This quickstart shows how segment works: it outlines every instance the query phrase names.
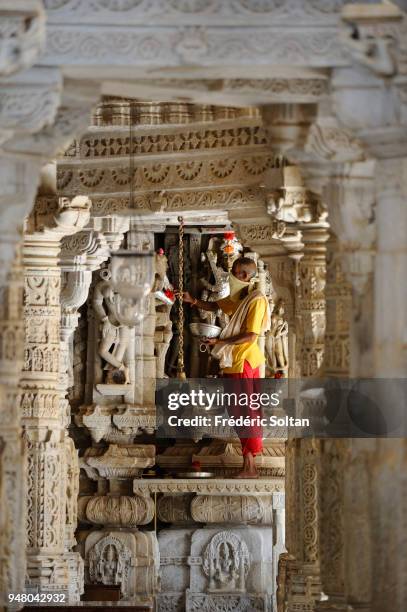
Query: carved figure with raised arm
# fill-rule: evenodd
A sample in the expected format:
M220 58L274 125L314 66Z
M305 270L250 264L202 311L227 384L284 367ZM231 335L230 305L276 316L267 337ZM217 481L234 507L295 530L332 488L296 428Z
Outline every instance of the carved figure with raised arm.
M105 368L108 372L106 379L106 383L121 384L129 384L129 370L126 363L126 354L130 341L130 327L121 323L117 307L120 296L114 291L111 279L111 273L109 269L105 269L100 272L102 280L96 285L93 298L93 307L96 319L99 323L101 336L98 348L98 354L106 363Z

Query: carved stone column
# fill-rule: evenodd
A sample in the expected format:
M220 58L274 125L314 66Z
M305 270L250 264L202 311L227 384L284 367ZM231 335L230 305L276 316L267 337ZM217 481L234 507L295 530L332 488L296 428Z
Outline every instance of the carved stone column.
M297 310L301 319L300 355L301 373L303 377L316 376L321 369L324 353L326 306L325 290L326 280L326 242L328 238L327 227L309 224L301 227L304 246L302 258L299 265L299 290Z
M320 504L319 531L320 557L320 568L322 589L326 599L317 602L315 608L316 612L336 612L348 610L345 595L345 551L344 532L345 512L344 486L345 464L346 456L350 441L343 439L321 440L320 482L319 500Z
M25 453L21 440L21 427L19 409L18 382L23 363L24 347L23 300L23 271L20 253L15 261L7 278L7 284L2 293L3 301L0 308L0 468L0 606L8 603L7 594L24 591L25 565L25 511L26 485L24 476L26 471Z
M352 287L345 275L344 268L344 252L335 236L331 234L327 246L327 271L326 294L326 325L324 359L324 371L326 376L349 376L350 360L350 329L352 302Z
M76 455L67 436L66 427L69 421L69 405L65 397L66 390L60 379L61 359L60 323L61 315L61 269L58 263L61 239L82 229L89 219L90 202L88 198L76 197L71 201L64 199L54 203L54 210L49 211L48 220L44 214L41 221L33 214L29 220L23 248L25 283L25 318L26 334L25 361L20 385L21 405L28 462L27 561L27 590L34 592L54 592L65 593L69 602L78 601L82 586L82 562L78 554L69 552L66 546L66 517L69 512L69 497L74 497L73 484L68 481L68 473L75 470Z
M154 392L155 392L156 362L154 342L154 337L156 321L156 317L155 298L153 294L149 294L144 300L142 306L144 315L141 321L135 328L135 378L137 381L136 396L135 400L137 404L152 407L155 401ZM154 226L150 225L142 226L139 221L134 220L130 224L130 229L127 235L127 243L129 250L142 253L154 252ZM158 230L162 232L165 228L161 225Z
M374 325L375 335L374 358L374 369L377 376L404 377L406 373L407 341L407 325L405 280L407 269L407 250L406 246L407 216L405 203L407 190L404 177L407 169L407 159L397 158L379 160L377 166L376 183L377 203L376 207L377 247L375 262L375 310Z
M337 238L342 260L341 267L352 288L351 301L352 306L349 327L349 374L357 376L371 376L373 365L372 345L373 341L373 271L374 267L376 230L373 211L374 203L374 163L370 160L365 162L356 162L337 169L336 174L331 175L323 190L324 198L328 205L330 225Z
M318 501L320 482L319 476L320 464L321 441L312 438L291 440L287 444L287 457L291 458L287 487L290 492L288 496L289 501L286 510L286 531L290 534L286 544L289 553L286 558L287 570L285 604L287 612L308 611L315 610L315 602L320 599L321 591L318 523L319 517L319 506Z
M319 548L320 544L318 527L319 513L321 441L311 438L287 440L287 495L288 499L286 513L287 548L288 554L281 561L281 570L285 566L285 595L284 599L287 612L315 610L315 603L321 598L321 586ZM297 291L296 310L300 324L299 340L298 338L300 370L303 377L311 377L320 375L324 354L326 307L325 289L326 279L326 242L328 238L326 223L301 225L302 239L304 244L303 255L299 263L299 285Z
M371 457L373 466L372 475L372 483L374 490L374 501L371 505L372 513L372 539L374 564L372 574L372 612L378 612L385 609L403 610L407 608L407 567L405 554L407 502L405 492L406 488L407 442L405 438L396 440L392 439L383 439L376 442L375 454Z

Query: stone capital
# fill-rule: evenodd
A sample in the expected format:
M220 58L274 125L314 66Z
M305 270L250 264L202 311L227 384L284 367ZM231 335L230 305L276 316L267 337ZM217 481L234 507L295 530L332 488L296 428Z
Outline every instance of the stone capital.
M38 0L16 0L12 3L4 3L0 8L0 76L6 76L33 65L44 48L45 40L45 13L42 2Z
M46 68L34 67L29 70L9 77L0 79L0 130L8 130L10 134L14 133L14 137L38 132L42 129L54 123L61 96L62 86L62 80L60 72L57 68Z
M65 197L39 198L37 199L32 212L27 222L26 232L27 240L39 243L42 241L59 242L63 237L72 235L84 228L90 220L91 200L86 196L76 196L71 199Z

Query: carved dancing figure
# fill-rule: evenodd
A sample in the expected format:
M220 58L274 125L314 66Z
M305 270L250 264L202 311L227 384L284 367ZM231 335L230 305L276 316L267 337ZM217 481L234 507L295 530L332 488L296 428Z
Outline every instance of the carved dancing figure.
M202 301L214 302L225 297L229 294L229 272L225 271L222 267L217 265L218 256L213 247L213 240L210 240L206 254L202 254L202 262L207 260L214 278L215 283L211 283L204 277L199 279L204 287L201 296ZM228 318L220 309L216 312L209 312L199 308L200 318L206 321L210 324L215 325L217 317L222 328L226 326Z
M284 306L284 301L279 299L272 310L270 331L266 335L265 345L268 364L273 374L280 372L286 376L288 372L288 324L284 316L285 311Z
M110 270L106 269L99 272L102 280L96 285L93 298L93 306L96 317L100 324L101 328L101 338L98 349L99 356L108 364L104 367L108 372L106 382L116 384L129 384L129 370L125 362L126 354L130 341L130 327L122 324L119 319L116 306L120 297L113 289Z

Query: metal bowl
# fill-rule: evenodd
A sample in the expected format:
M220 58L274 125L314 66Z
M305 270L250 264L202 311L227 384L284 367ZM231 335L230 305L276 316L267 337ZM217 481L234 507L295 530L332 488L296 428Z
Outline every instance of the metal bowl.
M175 474L176 479L177 478L187 478L185 479L192 478L212 478L214 477L214 473L210 472L200 471L190 471L188 472L180 472Z
M189 325L191 333L195 336L202 337L213 338L217 338L220 334L222 332L222 328L218 326L209 324L202 322L194 322Z

